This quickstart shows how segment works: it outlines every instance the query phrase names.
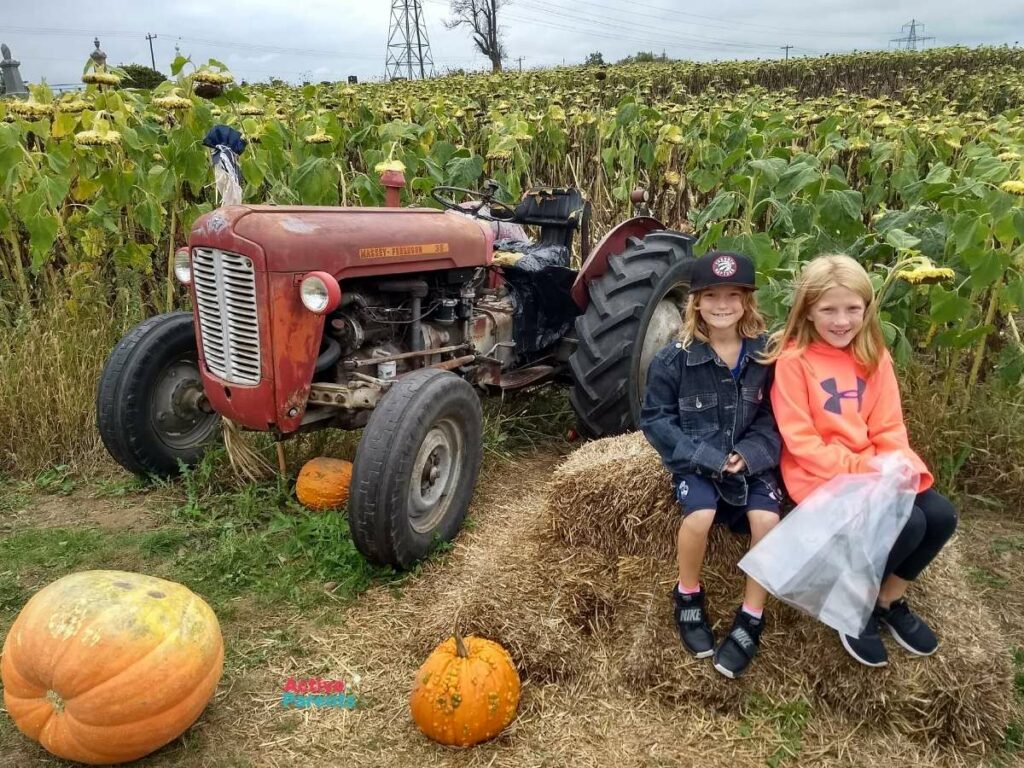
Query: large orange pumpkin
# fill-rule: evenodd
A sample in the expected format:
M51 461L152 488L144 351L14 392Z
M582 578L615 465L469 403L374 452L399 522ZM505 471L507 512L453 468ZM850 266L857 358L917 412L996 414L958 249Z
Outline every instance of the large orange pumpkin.
M352 463L344 460L322 457L318 457L307 462L300 471L296 486L296 494L300 502L310 509L319 510L333 509L343 506L348 499L352 473Z
M177 738L197 719L216 690L223 666L223 641L216 615L202 599L180 584L140 574L118 571L86 571L60 578L34 595L18 615L5 640L0 668L6 709L20 730L56 756L95 765L106 765L138 759Z
M417 672L411 699L412 717L421 731L436 742L449 745L468 746L490 739L502 731L515 717L520 695L520 679L508 652L500 644L473 635L464 639L456 632L455 637L449 639L436 648Z

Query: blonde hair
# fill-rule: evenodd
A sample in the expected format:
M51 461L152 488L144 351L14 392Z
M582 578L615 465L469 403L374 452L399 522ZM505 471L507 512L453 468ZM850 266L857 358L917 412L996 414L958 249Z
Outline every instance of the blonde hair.
M683 323L678 336L684 347L688 348L694 339L708 343L709 339L707 324L701 316L697 308L700 298L706 291L699 291L689 295L687 304L683 314ZM743 314L737 324L737 331L741 337L751 339L756 338L765 332L767 326L765 320L758 310L756 296L753 290L743 289L742 303L743 307Z
M848 348L870 376L876 370L885 348L884 340L873 288L866 270L850 256L839 254L828 254L816 257L804 267L795 283L793 303L784 328L772 335L764 357L765 362L773 362L790 346L797 350L805 349L812 341L821 341L808 314L829 289L840 287L859 295L865 304L864 321Z

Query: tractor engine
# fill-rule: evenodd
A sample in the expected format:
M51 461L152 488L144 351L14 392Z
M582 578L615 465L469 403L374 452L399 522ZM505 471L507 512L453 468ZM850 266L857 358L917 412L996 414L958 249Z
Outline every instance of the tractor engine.
M324 339L314 381L331 380L338 384L348 384L353 370L385 381L416 367L437 366L456 368L461 357L447 360L458 348L468 358L470 346L477 357L489 358L500 369L512 364L514 353L513 328L513 302L504 287L490 288L485 286L489 272L483 268L448 271L398 279L374 279L346 282L340 306L327 319ZM401 355L433 349L447 349L448 353L407 357ZM488 383L484 374L477 383Z

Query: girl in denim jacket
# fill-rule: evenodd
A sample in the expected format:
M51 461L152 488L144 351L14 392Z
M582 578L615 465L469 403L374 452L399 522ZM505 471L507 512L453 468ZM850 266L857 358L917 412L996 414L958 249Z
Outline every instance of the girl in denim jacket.
M700 575L711 525L717 521L740 531L749 526L752 547L778 523L781 495L776 475L781 442L770 404L771 368L758 362L767 342L764 320L756 308L754 264L742 254L712 252L694 261L689 298L679 339L661 350L650 365L640 427L669 470L683 514L678 535L678 583L673 589L674 616L683 646L698 659L713 656L715 669L733 679L745 671L757 652L765 618L763 614L767 592L748 577L742 602L729 632L718 647L708 621Z

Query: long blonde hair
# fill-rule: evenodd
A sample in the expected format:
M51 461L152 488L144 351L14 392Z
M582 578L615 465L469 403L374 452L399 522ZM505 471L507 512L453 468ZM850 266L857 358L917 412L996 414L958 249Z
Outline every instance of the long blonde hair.
M687 304L683 314L683 323L678 336L684 347L688 349L694 338L707 344L709 340L707 324L701 316L697 308L700 298L705 291L699 291L689 295ZM743 314L737 324L737 331L741 337L751 339L756 338L766 330L766 323L758 309L756 296L753 290L743 288Z
M765 356L765 362L775 361L791 344L795 350L803 350L813 341L821 341L808 315L810 311L828 290L839 287L849 290L861 297L865 304L864 322L849 346L855 360L863 366L869 375L876 370L885 348L884 340L873 288L866 270L850 256L839 254L828 254L816 257L803 268L795 284L793 303L784 328L772 335Z

